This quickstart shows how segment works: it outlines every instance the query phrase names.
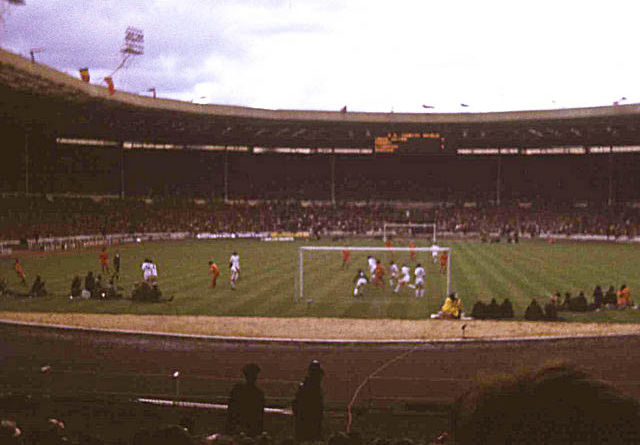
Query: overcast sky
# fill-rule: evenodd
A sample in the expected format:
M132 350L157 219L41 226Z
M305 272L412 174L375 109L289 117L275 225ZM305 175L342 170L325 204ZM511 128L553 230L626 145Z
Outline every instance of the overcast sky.
M6 7L0 31L0 44L4 48L28 57L31 49L44 49L35 55L37 61L78 77L78 68L89 66L92 83L98 83L119 65L126 27L131 26L144 30L144 55L137 56L113 76L117 89L148 95L146 90L155 86L160 97L205 103L227 104L274 109L338 110L346 104L349 111L400 112L468 112L558 108L609 105L625 96L621 103L640 102L640 63L637 26L640 9L639 1L541 0L395 0L116 0L25 0L26 5Z

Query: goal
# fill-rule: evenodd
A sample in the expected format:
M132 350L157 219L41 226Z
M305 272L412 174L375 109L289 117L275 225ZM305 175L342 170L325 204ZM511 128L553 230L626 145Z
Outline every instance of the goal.
M426 238L431 237L432 244L436 242L436 223L396 223L384 222L383 227L383 241L387 241L392 236L407 238L418 238L416 237Z
M298 250L298 258L294 289L294 299L298 301L315 301L330 300L332 295L339 293L350 295L353 289L353 279L360 268L368 274L367 259L369 255L379 258L387 270L386 283L389 279L388 264L392 260L399 264L403 263L411 268L413 284L413 270L419 262L427 271L425 285L429 287L426 294L430 296L445 297L451 293L451 265L452 251L451 247L432 246L428 247L406 247L300 246ZM381 298L390 298L393 294L391 288L386 286L383 290L377 291ZM440 257L445 251L447 255L446 271L441 270ZM342 264L344 250L349 250L350 260L346 267Z

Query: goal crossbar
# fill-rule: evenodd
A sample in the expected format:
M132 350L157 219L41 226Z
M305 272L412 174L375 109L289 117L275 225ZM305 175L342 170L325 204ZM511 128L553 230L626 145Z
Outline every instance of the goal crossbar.
M304 297L304 251L357 251L380 252L448 252L447 261L446 296L451 293L451 265L452 251L450 247L433 246L429 247L384 247L338 246L300 246L298 249L298 268L299 290L298 297L301 301Z

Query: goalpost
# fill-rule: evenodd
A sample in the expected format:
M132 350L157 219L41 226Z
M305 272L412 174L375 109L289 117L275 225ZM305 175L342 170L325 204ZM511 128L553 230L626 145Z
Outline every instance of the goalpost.
M432 257L434 252L438 253L447 252L446 283L445 297L451 293L451 267L452 251L451 247L442 247L438 246L426 247L379 247L331 246L302 246L298 248L298 266L296 275L296 283L294 295L294 299L301 301L305 299L305 254L313 252L342 252L346 250L350 252L365 252L369 253L380 252L390 253L395 252L407 253L408 254L425 252L430 253ZM363 263L362 269L366 268ZM348 286L352 286L351 281Z
M410 236L413 232L413 229L431 229L431 238L433 243L437 242L436 241L436 223L392 223L384 222L383 227L383 241L386 242L389 236L393 231L389 229L402 228L408 229Z

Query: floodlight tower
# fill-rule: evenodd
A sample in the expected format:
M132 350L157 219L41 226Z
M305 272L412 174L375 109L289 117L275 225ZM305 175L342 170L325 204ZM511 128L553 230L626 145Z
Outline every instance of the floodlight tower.
M120 51L122 54L122 58L120 63L116 69L107 77L111 77L118 71L125 66L126 62L132 57L144 54L144 32L140 29L132 27L128 27L125 33L125 43Z

